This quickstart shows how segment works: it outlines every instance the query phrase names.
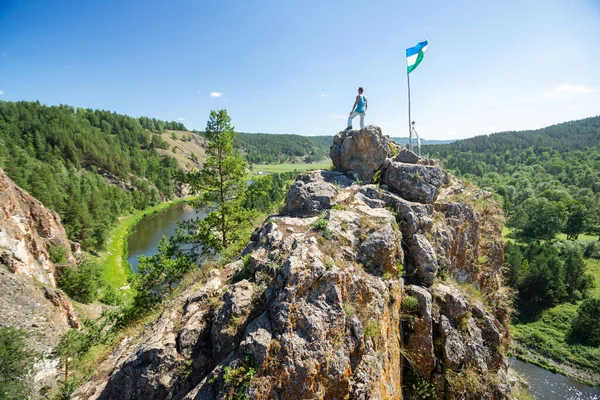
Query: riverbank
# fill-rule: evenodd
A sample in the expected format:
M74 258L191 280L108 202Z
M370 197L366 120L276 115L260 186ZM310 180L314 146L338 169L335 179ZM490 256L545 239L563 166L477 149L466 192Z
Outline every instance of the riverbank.
M600 388L600 374L563 362L558 362L535 351L529 348L523 344L513 340L511 347L515 357L520 360L537 366L551 372L563 375L590 386Z
M134 274L127 261L127 239L135 225L144 217L160 212L175 204L192 201L199 197L196 196L192 197L180 198L170 201L161 203L146 209L136 211L132 214L120 217L116 225L109 234L106 245L106 250L100 253L98 261L102 267L102 277L106 283L116 289L127 291L128 283L127 277Z

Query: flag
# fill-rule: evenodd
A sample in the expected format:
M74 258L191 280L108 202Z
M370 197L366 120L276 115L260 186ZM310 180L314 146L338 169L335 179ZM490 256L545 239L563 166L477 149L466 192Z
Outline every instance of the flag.
M407 70L409 74L411 72L419 65L423 58L428 46L428 41L424 41L419 43L414 47L406 49L407 65Z

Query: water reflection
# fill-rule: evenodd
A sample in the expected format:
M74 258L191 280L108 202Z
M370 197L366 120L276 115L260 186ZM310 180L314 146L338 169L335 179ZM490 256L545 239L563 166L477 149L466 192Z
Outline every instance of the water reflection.
M191 219L205 216L204 212L197 212L191 207L184 203L178 203L160 212L143 218L134 228L131 234L128 238L128 261L137 274L138 256L143 255L150 256L158 253L158 244L162 236L170 237L176 235L177 227L177 223Z

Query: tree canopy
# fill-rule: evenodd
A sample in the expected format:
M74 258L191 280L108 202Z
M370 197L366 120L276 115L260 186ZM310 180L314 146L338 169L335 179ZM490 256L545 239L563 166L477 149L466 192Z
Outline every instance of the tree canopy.
M166 145L159 133L165 129L184 129L183 124L149 119L145 117L135 118L107 111L76 108L64 105L48 107L36 102L0 102L0 165L15 182L48 207L58 212L70 239L80 242L85 249L97 249L102 247L108 230L118 216L134 209L142 209L174 195L173 178L177 172L177 161L171 157L159 157L155 149Z

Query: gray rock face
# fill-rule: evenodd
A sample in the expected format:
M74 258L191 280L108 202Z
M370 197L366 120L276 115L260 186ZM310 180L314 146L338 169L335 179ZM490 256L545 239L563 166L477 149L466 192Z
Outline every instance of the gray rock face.
M361 130L351 130L338 133L333 140L333 144L330 149L330 156L335 168L353 175L361 181L366 183L370 183L376 171L380 169L384 164L385 160L392 155L391 146L396 146L389 138L383 136L380 128L375 126L368 126Z
M232 346L241 336L244 330L246 319L251 309L254 293L254 288L252 284L245 279L233 285L230 290L223 295L224 304L217 316L212 327L212 338L213 352L217 359L223 358L232 351Z
M434 202L438 195L438 190L442 183L443 176L441 168L437 166L429 166L414 164L408 164L400 162L391 162L390 166L384 170L381 181L390 186L393 191L397 193L406 200L430 204Z
M431 286L433 284L438 267L435 251L430 243L424 235L415 233L412 237L409 238L409 265L416 280L427 287Z
M304 217L317 215L322 211L330 209L335 203L335 198L338 193L338 186L344 187L353 183L341 173L332 171L314 171L299 175L295 183L289 188L286 205L287 214L294 216L300 216Z
M408 333L407 346L409 353L417 355L412 361L425 378L430 377L435 365L435 359L433 339L432 296L425 288L415 285L411 285L407 287L407 294L416 298L419 304L419 315L415 317L410 326L410 332Z
M358 248L357 259L361 262L368 268L373 268L379 271L383 274L388 273L395 277L398 272L397 263L403 265L403 252L400 244L401 238L391 225L387 224L371 234L367 238Z

